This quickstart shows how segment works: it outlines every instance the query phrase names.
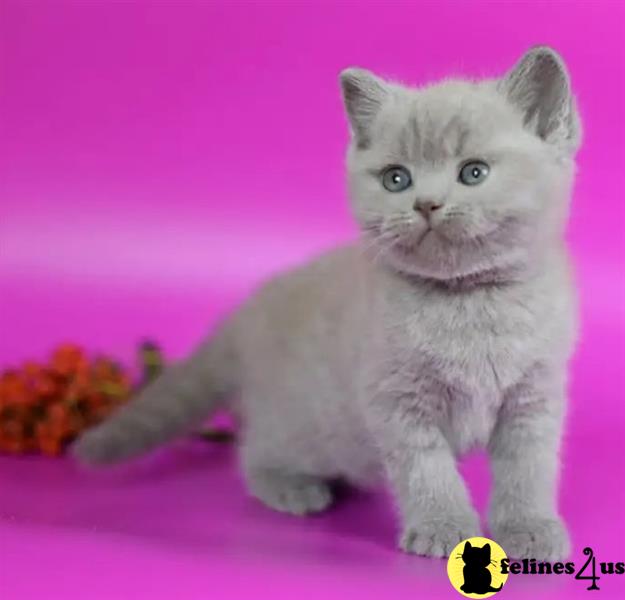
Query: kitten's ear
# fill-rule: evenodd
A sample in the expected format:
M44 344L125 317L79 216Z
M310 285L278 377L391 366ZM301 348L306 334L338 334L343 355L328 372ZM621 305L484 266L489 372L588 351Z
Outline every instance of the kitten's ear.
M366 147L370 142L370 128L374 119L390 92L388 85L369 71L358 68L348 68L341 72L340 81L344 103L353 133L359 146Z
M572 153L577 149L581 140L581 128L571 90L569 75L563 59L552 48L542 46L534 48L528 51L511 71L499 82L498 86L511 102L523 112L525 126L542 139Z
M466 552L471 549L472 549L472 546L470 542L468 541L465 542L464 552Z
M487 555L490 560L491 552L491 547L489 543L487 543L482 547L482 551L483 551L485 555Z

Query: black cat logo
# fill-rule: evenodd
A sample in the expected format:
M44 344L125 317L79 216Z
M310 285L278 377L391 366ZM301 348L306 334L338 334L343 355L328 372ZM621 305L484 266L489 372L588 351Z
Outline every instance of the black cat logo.
M463 570L464 582L459 588L466 594L476 594L481 595L501 591L503 584L496 588L492 587L492 575L488 568L490 564L495 564L491 557L491 545L488 543L481 547L473 546L470 541L466 541L461 557L465 564Z

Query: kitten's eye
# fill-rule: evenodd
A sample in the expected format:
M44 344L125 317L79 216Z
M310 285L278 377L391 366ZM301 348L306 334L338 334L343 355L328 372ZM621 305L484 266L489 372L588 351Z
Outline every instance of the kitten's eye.
M391 166L384 170L382 174L382 183L385 188L386 189L391 192L400 192L411 186L412 182L411 176L408 170L401 166Z
M488 164L482 161L472 161L464 164L459 173L458 181L466 185L476 185L484 181L489 174L490 168Z

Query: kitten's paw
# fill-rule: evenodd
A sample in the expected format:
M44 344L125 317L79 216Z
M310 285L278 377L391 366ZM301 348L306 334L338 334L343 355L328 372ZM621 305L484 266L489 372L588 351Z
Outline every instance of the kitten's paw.
M534 519L529 518L518 520L512 520L498 525L494 525L492 529L493 539L499 543L509 557L518 559L529 558L545 561L556 561L565 559L569 555L570 545L568 533L562 521L556 518L542 518Z
M247 477L251 493L269 507L275 510L295 515L303 515L321 512L330 506L333 500L333 494L328 484L320 478L304 475L287 475L272 471L261 471Z
M453 515L446 517L440 517L424 520L415 525L407 527L400 538L400 548L407 552L430 557L447 557L456 545L465 539L481 535L478 518L470 513L465 515Z

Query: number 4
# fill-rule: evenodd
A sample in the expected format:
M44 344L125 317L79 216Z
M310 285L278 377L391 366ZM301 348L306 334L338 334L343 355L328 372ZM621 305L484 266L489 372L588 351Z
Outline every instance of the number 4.
M596 575L596 565L595 560L592 549L590 547L586 547L583 551L584 554L588 556L588 559L575 576L575 579L580 580L591 580L592 584L586 590L597 590L601 589L595 583L601 578ZM592 575L583 575L590 562L592 564L591 568L592 570Z

